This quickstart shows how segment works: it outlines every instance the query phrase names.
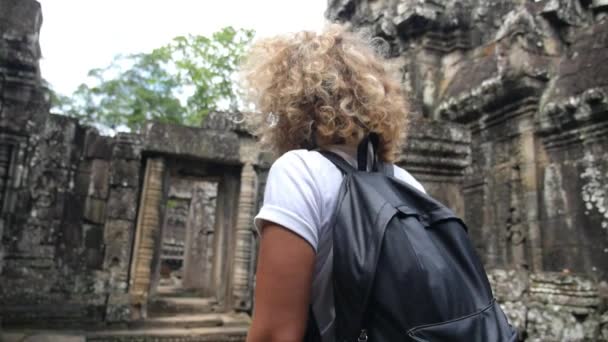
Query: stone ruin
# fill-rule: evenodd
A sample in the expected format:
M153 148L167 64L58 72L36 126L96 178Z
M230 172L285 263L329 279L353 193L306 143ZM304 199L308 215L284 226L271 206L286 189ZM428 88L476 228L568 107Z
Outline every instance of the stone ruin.
M201 128L195 128L149 123L140 134L118 134L114 137L101 136L95 128L80 125L76 119L49 114L49 95L41 81L38 62L40 55L38 36L42 20L40 5L35 0L0 0L0 237L0 321L5 332L34 328L51 328L86 332L87 341L126 340L154 336L168 340L243 341L250 319L256 244L252 224L270 159L257 149L255 140L245 129L222 113L211 113Z
M403 165L421 179L430 192L448 203L466 218L474 241L490 273L498 297L511 319L529 341L585 341L608 340L608 196L608 1L604 0L357 0L330 0L326 15L331 20L350 23L373 37L381 37L386 43L384 51L399 66L404 87L411 96L418 119L411 126L410 150L404 152Z
M254 137L225 113L212 113L199 129L149 122L141 133L105 136L73 119L49 113L49 96L40 79L38 35L43 16L36 0L0 0L0 322L5 338L26 339L18 332L36 328L68 331L77 341L244 341L252 305L256 241L251 219L259 206L271 158L257 148ZM331 20L347 22L387 41L386 54L401 67L399 71L414 108L408 143L398 161L434 195L466 218L473 239L489 271L497 297L525 341L608 341L608 0L505 1L501 0L330 0L326 15Z

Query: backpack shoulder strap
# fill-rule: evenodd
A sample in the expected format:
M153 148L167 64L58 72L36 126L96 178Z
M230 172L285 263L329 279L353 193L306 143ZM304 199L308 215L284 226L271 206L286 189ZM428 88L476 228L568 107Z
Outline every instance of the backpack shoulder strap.
M352 173L358 170L336 153L328 151L319 151L319 153L329 160L344 174ZM387 176L394 177L394 165L390 163L381 163L379 167L379 171L383 173Z
M382 168L382 172L387 176L394 177L394 164L390 163L382 163L381 168Z
M356 171L356 169L349 163L340 156L337 154L333 152L322 150L324 151L319 151L323 156L329 160L344 174L348 174Z

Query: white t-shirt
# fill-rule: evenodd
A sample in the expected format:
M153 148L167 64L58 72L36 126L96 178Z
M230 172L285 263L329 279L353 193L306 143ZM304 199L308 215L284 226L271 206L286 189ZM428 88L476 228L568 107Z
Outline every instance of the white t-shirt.
M292 150L283 155L273 163L268 175L264 196L263 206L254 221L257 229L260 230L262 221L269 221L285 227L300 236L312 246L316 253L316 257L311 296L313 312L324 342L334 342L333 324L335 316L332 282L331 278L333 261L331 228L329 222L337 204L337 197L343 176L339 169L317 151L299 150ZM327 149L336 153L356 167L356 149L343 146L333 146ZM424 192L423 186L402 168L395 166L394 176Z

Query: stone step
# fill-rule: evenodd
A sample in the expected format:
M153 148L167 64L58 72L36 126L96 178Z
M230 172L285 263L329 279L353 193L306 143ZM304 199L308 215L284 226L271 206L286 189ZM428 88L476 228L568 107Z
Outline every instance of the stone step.
M83 333L73 332L50 331L36 330L21 330L19 331L4 331L4 333L0 332L0 341L5 342L59 342L57 341L66 342L86 342L86 337Z
M138 321L129 323L129 327L134 328L187 328L185 329L197 328L214 327L223 326L223 322L221 318L216 315L210 314L204 314L202 315L184 315L160 317L153 317Z
M246 326L250 324L250 319L248 315L244 314L212 314L182 314L173 316L159 317L153 317L143 320L129 323L129 327L134 328L188 328L186 329L198 328L228 326Z
M217 308L217 302L211 298L201 298L170 296L162 296L151 299L148 305L148 317L162 317L173 316L183 314L198 314L213 313Z
M195 290L185 289L180 286L158 286L156 289L156 296L183 297L200 297Z
M153 341L158 342L169 341L192 342L196 341L205 342L245 342L248 326L232 326L230 327L206 327L189 329L187 328L156 328L134 329L116 330L93 332L87 333L86 342L117 342L140 341Z
M144 341L163 342L244 342L251 320L247 314L241 313L227 313L223 314L189 315L180 315L173 317L152 318L143 322L129 323L128 326L112 327L90 331L53 331L49 330L13 331L3 331L4 334L0 333L0 341L5 342L117 342L140 342ZM215 326L206 326L211 324Z

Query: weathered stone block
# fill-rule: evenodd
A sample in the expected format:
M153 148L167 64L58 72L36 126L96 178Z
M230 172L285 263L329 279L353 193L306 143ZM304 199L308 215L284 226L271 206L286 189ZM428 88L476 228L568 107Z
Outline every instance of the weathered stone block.
M467 127L455 123L447 122L440 122L423 119L415 119L410 124L407 143L400 152L397 158L397 163L401 163L407 167L409 171L426 174L462 176L466 167L471 163L471 134Z
M123 188L115 188L110 190L109 200L106 209L108 218L116 219L120 219L132 221L136 219L137 201L137 193L133 189Z
M115 244L121 245L129 242L130 237L133 232L134 226L133 222L122 220L108 220L104 226L103 235L103 240L105 244L109 246Z
M111 170L110 183L112 186L123 187L127 187L132 188L137 186L139 182L140 164L139 160L113 160L111 166Z
M103 226L97 225L83 224L84 242L84 247L90 249L102 249L104 242L104 230Z
M77 196L86 196L88 192L89 184L91 179L90 170L90 163L86 161L80 161L75 167L76 169L73 173L73 179L69 187ZM75 158L79 160L79 157Z
M99 224L103 224L105 220L106 216L106 201L101 199L94 198L89 196L90 197L86 197L84 209L84 219L90 222Z
M127 286L127 281L128 267L131 254L131 249L134 223L123 220L108 220L104 228L103 238L105 245L105 252L103 269L110 271L109 285L112 289L119 290L126 290Z
M10 251L12 256L15 257L25 259L31 258L52 259L55 257L55 246L46 244L48 240L48 236L57 232L49 231L51 227L42 225L38 223L31 222L21 227L19 231L14 231L12 238L15 244L8 245L12 247Z
M95 159L109 160L112 154L112 150L114 143L110 137L100 136L96 129L90 128L85 134L85 149L84 155L86 158Z
M126 293L113 293L109 296L108 300L106 312L106 320L111 323L122 322L126 322L130 320L131 313L131 309L129 299L129 295Z
M38 34L42 21L42 16L40 4L36 1L32 0L7 0L2 2L2 7L0 13L0 58L0 67L4 64L18 66L24 69L37 69L38 65L38 60L41 54L38 39Z
M46 94L45 90L30 84L12 84L9 88L6 81L3 94L4 100L0 114L0 125L5 131L14 133L27 132L38 132L44 123L44 119L48 112L49 103L46 99Z
M102 199L106 199L108 195L109 187L109 162L104 160L96 159L91 162L91 166L90 175L91 179L89 184L88 195L91 196Z
M93 248L86 248L84 251L84 258L83 262L87 269L88 270L101 270L103 266L104 256L103 249Z
M242 162L246 164L250 163L253 164L257 162L259 158L259 151L258 142L254 138L250 137L241 137L240 139L239 154L239 158Z
M116 142L112 151L112 157L115 159L133 160L137 160L141 159L142 145L142 137L136 134L126 133L119 133L116 137Z
M79 224L82 220L84 211L85 201L85 196L79 196L73 193L63 193L64 209L62 216L64 222L77 223Z

